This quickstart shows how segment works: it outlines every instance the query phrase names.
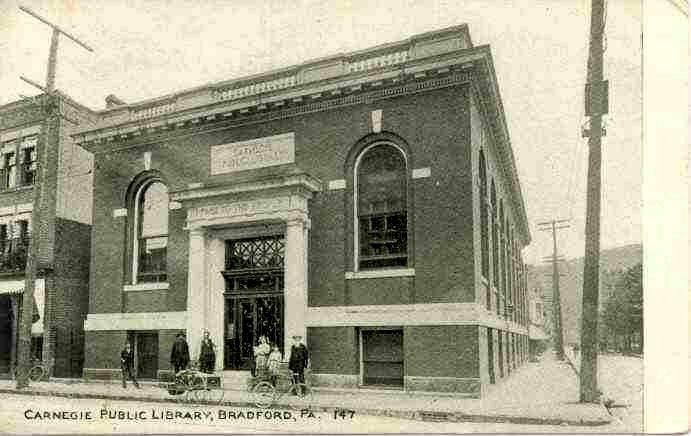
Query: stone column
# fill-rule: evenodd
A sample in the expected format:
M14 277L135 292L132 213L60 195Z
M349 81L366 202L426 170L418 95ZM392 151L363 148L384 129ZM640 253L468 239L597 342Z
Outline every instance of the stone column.
M187 339L190 349L190 358L193 360L198 360L202 331L204 329L206 298L206 232L204 228L194 228L189 230L188 286L187 303L187 327L186 329Z
M225 301L224 297L225 281L221 273L225 267L225 241L219 238L208 238L207 247L208 259L207 278L208 280L206 306L206 328L209 330L211 338L216 347L216 361L215 368L219 371L223 370L224 355L224 329Z
M301 335L306 341L306 334L305 319L307 303L307 243L309 219L290 219L286 223L285 276L285 300L284 311L285 315L284 346L284 356L288 357L293 335Z

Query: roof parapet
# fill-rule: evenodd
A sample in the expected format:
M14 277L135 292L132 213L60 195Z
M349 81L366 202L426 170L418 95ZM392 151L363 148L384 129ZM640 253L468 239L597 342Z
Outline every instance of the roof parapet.
M149 119L209 104L246 99L308 84L353 73L367 72L449 52L473 47L467 25L464 24L414 36L402 41L386 44L347 54L340 54L309 61L296 66L222 82L213 83L152 99L130 104L126 104L113 95L107 97L106 102L112 97L111 101L121 103L108 105L100 114L102 119L99 127L106 127L141 120Z

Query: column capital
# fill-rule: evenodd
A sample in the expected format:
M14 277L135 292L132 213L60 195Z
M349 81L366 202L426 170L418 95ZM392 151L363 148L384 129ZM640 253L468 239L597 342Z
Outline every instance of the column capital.
M190 236L205 237L207 233L207 229L204 227L200 226L198 227L194 227L190 228L189 226L186 230L188 230L190 235Z
M286 226L289 227L297 227L301 226L305 229L310 229L311 227L311 221L309 218L305 217L293 217L286 219Z

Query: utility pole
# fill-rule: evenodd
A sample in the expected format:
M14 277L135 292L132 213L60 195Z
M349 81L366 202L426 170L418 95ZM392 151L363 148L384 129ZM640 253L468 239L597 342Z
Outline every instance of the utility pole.
M553 254L550 258L546 258L552 263L553 309L553 317L554 339L555 348L557 360L564 361L564 347L562 317L560 292L559 283L559 275L558 262L562 259L558 256L557 241L556 234L559 229L569 228L568 225L560 224L570 220L551 220L553 221L538 223L539 226L543 226L539 231L551 231L553 239Z
M39 238L38 226L42 225L42 213L44 184L47 177L48 154L51 138L59 136L57 132L53 133L52 129L60 129L55 121L60 117L60 95L55 89L55 80L59 35L64 35L89 51L94 51L90 47L57 26L48 21L26 7L20 6L20 10L30 15L49 26L53 29L48 60L46 86L41 86L31 80L21 77L21 79L44 92L47 100L46 105L47 112L42 131L43 140L39 145L41 149L38 157L37 176L34 181L33 194L32 226L25 271L25 282L21 315L21 322L18 335L18 367L16 385L17 389L28 387L28 377L31 361L31 330L33 311L34 291L38 267L38 260ZM51 373L53 368L48 368Z
M591 13L590 39L587 82L585 92L585 114L590 117L590 126L587 135L589 139L589 156L587 180L586 232L582 305L581 340L580 391L580 402L598 402L600 396L597 379L598 326L599 292L600 211L601 183L601 156L602 116L608 112L608 82L603 80L603 37L605 25L604 18L604 0L592 0Z

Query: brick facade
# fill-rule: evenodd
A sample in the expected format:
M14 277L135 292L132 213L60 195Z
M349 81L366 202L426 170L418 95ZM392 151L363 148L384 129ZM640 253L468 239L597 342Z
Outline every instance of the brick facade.
M158 332L158 371L169 371L168 354L177 326L165 320L186 316L188 333L202 326L189 325L198 302L188 299L195 292L208 292L204 298L217 298L222 277L215 272L214 239L278 224L274 218L262 220L249 217L245 223L211 224L199 231L199 246L192 238L194 207L213 207L278 196L286 181L308 176L318 187L310 192L298 191L308 199L303 233L306 237L306 296L303 325L313 354L312 369L317 383L354 387L367 382L362 369L370 364L372 374L383 372L372 355L382 351L366 348L390 338L401 348L391 365L400 365L403 388L411 390L457 391L478 397L489 383L490 364L499 378L499 364L505 368L504 374L525 360L517 345L528 331L523 317L520 250L530 239L488 47L472 47L466 27L462 26L396 43L405 48L408 73L388 64L360 73L359 61L370 53L359 53L341 75L332 73L346 61L329 59L298 66L293 75L304 82L294 90L266 90L266 102L242 97L228 103L206 101L207 95L233 95L235 88L254 93L242 79L225 91L226 84L182 94L164 103L178 107L166 116L157 113L142 119L155 101L103 110L98 128L80 131L75 137L79 144L96 155L89 302L91 321L87 319L85 377L115 373L118 362L92 353L117 353L127 332ZM359 272L356 263L354 163L368 146L385 141L401 149L406 159L408 247L406 267L395 271ZM165 182L172 199L181 202L168 212L167 281L163 284L136 284L132 277L132 230L135 218L132 194L136 181L150 175ZM517 249L501 274L512 277L513 312L496 310L507 300L497 278L481 276L480 214L485 210L478 193L478 158L481 148L486 155L487 171L504 206L512 237L506 246ZM255 169L213 174L212 147L289 133L294 134L294 162ZM215 308L210 303L200 319L210 326ZM280 82L290 72L268 73L266 78ZM381 114L381 128L374 126L373 113ZM126 333L107 323L108 318L125 327ZM223 341L228 331L211 332ZM371 50L371 56L380 56L381 47ZM495 350L488 356L488 340Z
M36 104L22 101L0 107L0 142L5 145L36 135L38 139L35 149L38 164L46 156L45 180L40 178L41 170L37 170L39 183L42 183L42 201L40 206L34 204L34 185L17 186L0 191L0 210L4 210L3 223L11 223L16 219L26 219L31 222L30 231L31 237L38 241L37 276L44 284L43 301L38 302L38 307L43 309L41 320L32 327L33 337L42 338L42 358L44 362L54 362L53 376L72 377L81 375L84 356L83 322L86 316L88 296L88 259L90 251L90 217L65 213L66 209L90 208L91 196L80 190L77 196L68 188L59 191L58 184L72 183L70 177L81 178L74 186L90 185L89 154L76 144L71 136L75 129L64 118L48 117L48 110L40 107L50 100L45 96L39 96L34 100ZM63 95L59 95L64 112L69 113L71 119L79 122L93 119L94 113ZM18 289L11 289L13 283L24 280L24 266L10 273L4 272L0 278L0 299ZM41 207L40 221L33 220L34 211ZM83 174L73 174L75 167L84 170ZM11 360L13 365L17 357L13 348ZM19 294L8 297L20 300Z

